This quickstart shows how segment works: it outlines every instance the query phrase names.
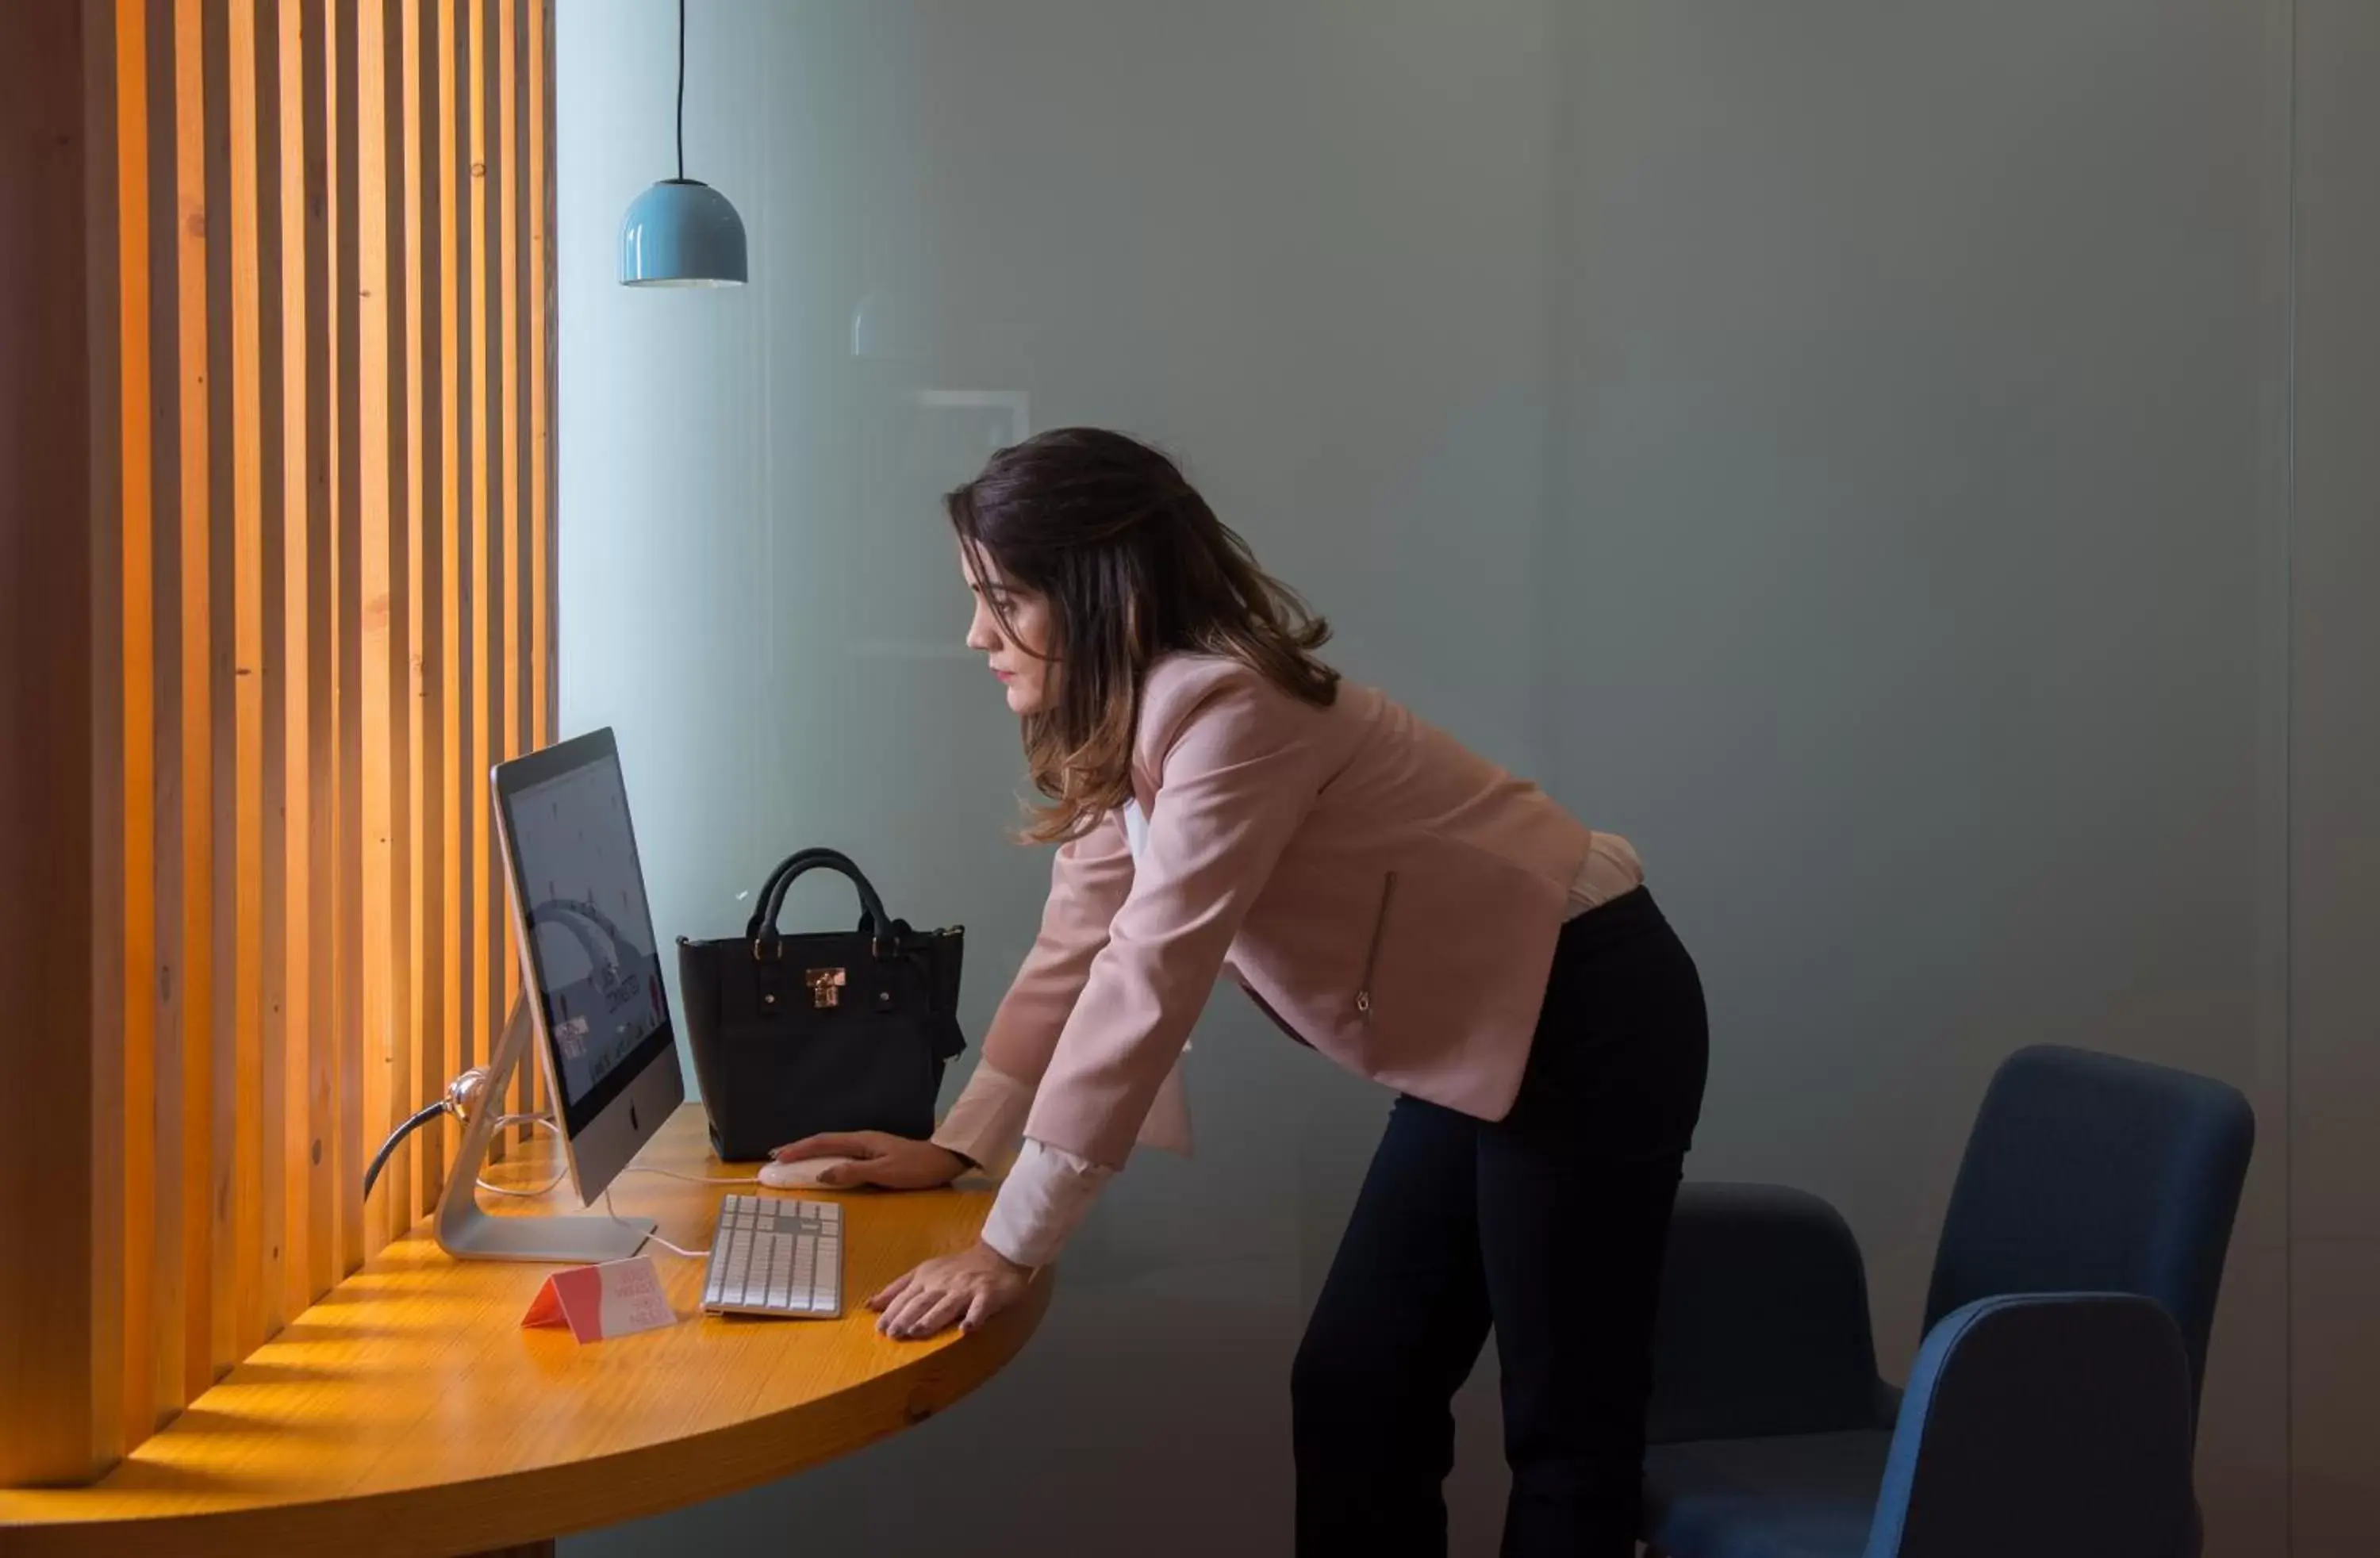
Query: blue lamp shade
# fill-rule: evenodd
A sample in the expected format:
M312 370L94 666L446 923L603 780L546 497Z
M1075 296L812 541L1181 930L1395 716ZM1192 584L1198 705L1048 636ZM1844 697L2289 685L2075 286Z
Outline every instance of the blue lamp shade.
M746 232L733 203L712 188L695 180L671 179L653 184L632 202L623 222L620 244L620 282L628 286L719 286L745 284L748 279Z

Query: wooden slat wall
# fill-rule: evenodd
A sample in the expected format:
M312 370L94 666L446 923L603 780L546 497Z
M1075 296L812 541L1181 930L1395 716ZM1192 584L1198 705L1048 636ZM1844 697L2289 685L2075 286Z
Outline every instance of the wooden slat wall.
M42 1258L0 1270L7 1345L0 1483L75 1479L103 1469L432 1204L456 1137L433 1126L393 1159L367 1204L359 1173L387 1130L487 1053L518 983L488 815L486 768L553 736L551 0L83 0L0 9L0 87L12 118L0 235L58 232L67 189L91 253L0 239L0 279L9 282L5 454L47 440L47 459L8 461L4 602L17 663L67 661L72 670L6 702L9 987L87 964L91 978L29 1007L42 1031L1 1055L0 1098L39 1097L52 1125L0 1134L7 1204L44 1207ZM87 894L56 891L57 860L82 860ZM74 404L42 407L28 383Z
M99 1226L92 1211L122 1198L121 1159L105 1153L133 1083L107 1070L122 1052L121 966L95 934L106 875L125 870L124 839L115 825L124 771L133 761L106 687L127 675L120 637L94 632L95 622L116 620L123 603L106 598L124 542L111 511L130 515L135 501L116 463L87 456L139 413L110 389L121 316L105 305L115 283L118 212L96 193L113 184L104 132L112 116L115 75L82 68L114 36L112 18L55 6L0 6L0 982L11 992L10 1036L0 1051L0 1193L6 1197L9 1253L0 1263L0 1481L68 1476L105 1451L119 1406L111 1369L123 1355L104 1261L122 1248L120 1225ZM81 1041L106 1024L113 1047L98 1051ZM90 642L94 653L59 655L59 646Z

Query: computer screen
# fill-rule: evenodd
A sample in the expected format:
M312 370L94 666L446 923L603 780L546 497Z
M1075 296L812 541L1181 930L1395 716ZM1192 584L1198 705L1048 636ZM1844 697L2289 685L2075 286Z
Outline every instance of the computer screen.
M584 763L522 784L504 799L536 995L540 998L565 1126L574 1137L644 1065L647 1052L671 1043L667 998L617 755L606 750Z

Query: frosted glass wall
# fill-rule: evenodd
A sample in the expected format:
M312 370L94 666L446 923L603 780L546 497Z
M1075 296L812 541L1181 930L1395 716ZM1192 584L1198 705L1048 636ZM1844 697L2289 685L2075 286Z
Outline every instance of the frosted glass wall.
M1887 1361L1905 1362L1956 1150L1991 1065L2021 1042L2077 1041L2214 1071L2251 1089L2265 1132L2218 1327L2201 1458L2216 1554L2271 1552L2283 1503L2282 989L2288 45L2270 5L1907 6L1513 0L695 0L687 116L688 171L729 194L749 225L754 285L736 292L625 292L611 279L618 214L670 162L672 8L648 0L571 0L559 10L563 725L617 725L662 933L724 933L775 858L819 842L856 854L903 916L969 926L968 1021L977 1032L1032 933L1047 860L1013 846L1021 763L996 684L960 642L967 610L936 498L1020 431L1094 420L1166 442L1234 525L1340 627L1339 662L1636 841L1712 987L1715 1072L1695 1174L1797 1182L1843 1204L1869 1249ZM1287 1551L1287 1364L1388 1100L1281 1040L1226 992L1199 1029L1190 1077L1200 1157L1137 1160L1067 1259L1043 1333L1005 1376L944 1419L796 1481L571 1544L585 1555L800 1540L882 1552L1257 1553ZM1490 1361L1463 1401L1454 1551L1492 1552L1502 1489ZM824 885L797 894L788 917L840 923L851 908Z
M1547 290L1555 72L1547 5L1089 4L694 4L688 169L733 197L749 227L754 285L739 292L628 292L612 284L612 232L637 189L671 171L671 7L571 0L560 18L564 725L616 724L663 934L726 932L769 862L801 845L839 845L868 868L898 914L969 927L968 1018L977 1032L1032 936L1047 859L1013 845L1022 773L1014 725L979 657L962 648L967 608L938 497L1022 430L1087 420L1135 430L1177 450L1220 512L1336 624L1339 662L1518 768L1544 763L1532 668L1536 554L1548 501ZM1291 1045L1228 992L1198 1031L1189 1074L1199 1157L1136 1162L1069 1255L1050 1324L1007 1376L949 1419L795 1484L684 1517L673 1530L741 1539L797 1511L836 1543L922 1552L966 1512L968 1551L1098 1552L1255 1552L1289 1528L1286 1373L1299 1328L1385 1113L1387 1097ZM1463 1499L1475 1540L1492 1540L1501 1491L1493 1413L1476 1413ZM823 925L851 912L826 886L803 888L787 913Z

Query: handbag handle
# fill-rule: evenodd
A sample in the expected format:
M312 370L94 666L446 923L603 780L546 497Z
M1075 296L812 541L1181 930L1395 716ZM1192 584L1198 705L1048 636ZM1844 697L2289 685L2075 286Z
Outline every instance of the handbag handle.
M795 881L811 870L825 868L844 876L856 886L863 907L862 929L868 934L872 946L880 948L891 937L892 922L872 883L851 859L836 851L821 848L803 851L784 861L772 874L763 901L748 928L756 956L763 944L778 940L777 922L784 897Z
M756 896L754 908L747 919L746 936L747 940L759 940L764 927L772 925L776 917L775 903L780 901L780 884L789 872L807 869L822 856L832 852L815 847L802 849L780 861L769 873Z

